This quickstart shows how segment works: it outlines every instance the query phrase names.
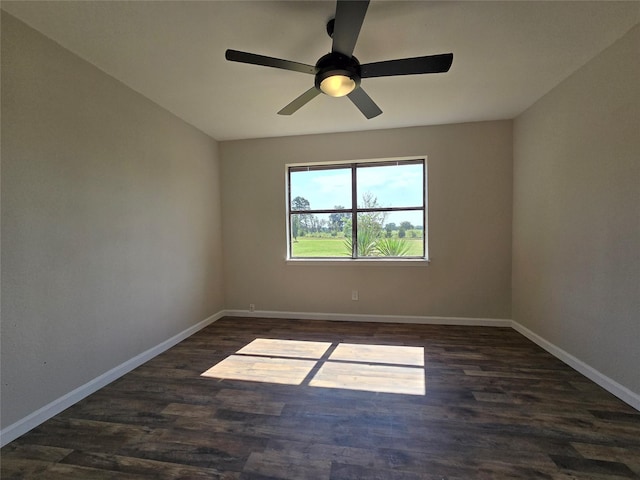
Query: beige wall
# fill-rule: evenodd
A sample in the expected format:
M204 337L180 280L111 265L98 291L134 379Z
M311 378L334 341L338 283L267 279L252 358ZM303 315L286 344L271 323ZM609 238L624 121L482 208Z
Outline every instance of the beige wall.
M640 61L640 27L637 27L550 92L515 121L514 136L513 319L587 364L640 395Z
M511 318L511 289L512 123L508 121L349 133L221 142L225 300L226 308L246 310L252 302L257 310L361 314ZM400 157L414 155L428 155L428 175L429 245L431 263L425 266L295 265L286 264L285 165L289 163ZM360 301L351 301L352 289L359 289Z
M7 14L2 13L2 330L1 334L2 426L7 426L114 367L223 309L218 163L216 142Z
M1 378L2 428L224 308L246 310L250 302L267 311L492 318L511 318L635 392L640 392L640 319L640 268L639 264L640 226L639 66L640 34L638 28L570 77L516 120L452 125L218 143L8 15L2 13L2 311ZM289 163L428 156L430 264L421 266L341 265L294 265L286 262L285 165ZM352 289L360 290L360 301L350 301Z

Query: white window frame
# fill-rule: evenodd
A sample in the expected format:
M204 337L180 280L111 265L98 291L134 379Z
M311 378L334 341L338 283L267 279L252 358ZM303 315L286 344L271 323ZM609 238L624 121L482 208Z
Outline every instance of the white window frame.
M421 265L429 262L428 238L429 234L428 223L428 166L427 157L423 155L418 156L374 159L327 162L299 163L285 164L286 240L287 244L286 251L286 259L287 263L304 265L317 263L328 264L351 264L355 262L365 264L380 264L391 265L402 264ZM352 174L352 204L350 209L340 210L327 209L305 210L305 213L314 214L327 214L346 211L351 212L353 218L357 217L357 213L369 211L393 211L422 210L423 214L423 256L397 257L360 257L352 255L351 257L292 257L291 222L292 215L299 212L291 211L291 196L290 173L296 171L321 169L340 168L350 166L353 172L360 166L387 165L398 164L423 163L423 207L383 207L372 209L357 208L357 189L355 173ZM357 236L357 225L354 230Z

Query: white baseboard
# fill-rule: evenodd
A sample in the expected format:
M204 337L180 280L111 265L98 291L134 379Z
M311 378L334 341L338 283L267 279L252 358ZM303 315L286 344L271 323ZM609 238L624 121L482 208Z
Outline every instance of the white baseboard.
M0 431L0 448L71 406L84 398L148 361L159 354L167 350L193 334L224 316L223 310L190 327L170 338L106 372L83 385L57 399Z
M402 323L501 327L509 327L514 329L566 364L573 368L627 404L640 411L640 396L602 373L513 320L502 319L456 317L414 316L380 315L319 313L297 312L267 311L226 310L225 315L234 317L257 318L274 318L312 320L321 320Z
M515 321L512 321L512 327L517 331L563 362L576 370L606 390L637 410L640 410L640 395L635 393L567 352L548 341Z
M271 318L313 320L347 321L356 322L376 322L399 323L422 324L476 326L511 327L513 323L508 319L501 319L458 317L380 315L336 313L302 312L267 311L226 310L225 315L233 317L260 318Z
M640 412L640 396L543 338L516 322L508 319L420 316L376 315L267 311L223 310L125 362L50 403L0 431L0 447L5 445L103 387L117 379L222 317L269 318L366 322L377 322L448 325L505 327L511 327L559 359Z

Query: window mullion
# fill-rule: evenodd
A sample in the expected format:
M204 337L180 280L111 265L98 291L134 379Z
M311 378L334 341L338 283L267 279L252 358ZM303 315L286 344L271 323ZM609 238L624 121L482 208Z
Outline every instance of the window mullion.
M352 234L352 258L356 259L358 257L357 226L358 228L357 215L357 191L356 164L352 164L351 168L352 170Z
M293 248L292 244L293 234L292 209L291 188L291 169L287 169L287 198L288 226L287 253L287 257L290 258L293 256Z
M425 209L422 207L379 207L375 208L359 208L358 211L359 213L376 212L385 212L408 211L421 211Z

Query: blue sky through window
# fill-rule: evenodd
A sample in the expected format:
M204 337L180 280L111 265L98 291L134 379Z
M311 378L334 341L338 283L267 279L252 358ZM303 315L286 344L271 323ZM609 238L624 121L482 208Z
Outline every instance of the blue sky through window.
M380 206L385 207L411 207L422 206L423 184L424 179L423 166L419 164L402 164L390 166L373 166L358 169L357 182L359 207L362 206L362 193L369 192L376 197ZM338 205L351 209L351 171L349 167L326 170L291 171L291 200L299 196L308 200L311 209L332 209ZM404 211L402 212L389 212L385 223L395 223L399 225L401 221L409 221L415 226L422 226L423 222L422 211Z

